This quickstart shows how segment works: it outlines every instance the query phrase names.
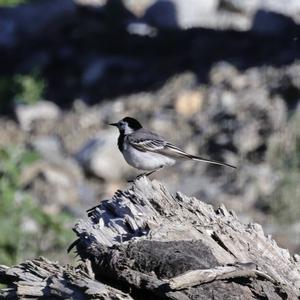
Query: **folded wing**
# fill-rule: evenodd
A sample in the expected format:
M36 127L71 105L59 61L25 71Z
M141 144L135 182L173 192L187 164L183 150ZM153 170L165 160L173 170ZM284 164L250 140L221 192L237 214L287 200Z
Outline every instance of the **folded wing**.
M129 135L128 140L129 144L138 150L144 152L148 151L157 153L171 157L177 159L190 159L190 155L185 152L179 148L168 142L164 140L164 138L152 132L141 129L135 133L134 137L130 136Z
M146 132L141 129L133 138L129 136L128 139L129 144L138 150L144 152L148 151L161 154L178 160L186 160L191 159L197 161L205 162L207 163L230 167L236 169L236 167L229 164L200 157L189 154L172 144L166 141L160 136L154 133L148 131Z

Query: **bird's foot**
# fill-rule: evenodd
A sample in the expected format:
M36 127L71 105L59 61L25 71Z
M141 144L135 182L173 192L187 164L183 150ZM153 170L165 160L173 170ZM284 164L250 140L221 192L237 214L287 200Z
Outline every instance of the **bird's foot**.
M148 176L148 173L144 173L140 174L133 179L127 180L128 184L129 183L135 182L134 181L139 179L144 176Z
M136 180L139 179L144 176L148 177L149 176L155 172L162 168L161 166L160 168L153 170L152 171L140 174L133 180L129 180L126 182L131 183Z

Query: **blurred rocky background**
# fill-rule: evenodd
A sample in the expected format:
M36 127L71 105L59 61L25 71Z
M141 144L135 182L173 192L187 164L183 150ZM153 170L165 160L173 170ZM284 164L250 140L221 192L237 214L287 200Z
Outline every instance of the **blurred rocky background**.
M147 127L158 132L188 152L236 165L237 171L204 163L184 162L151 176L162 181L173 193L178 190L212 204L216 207L221 203L234 210L244 222L256 221L284 247L295 253L300 251L300 42L300 2L296 0L212 0L208 1L188 0L73 0L0 0L0 250L0 264L11 264L42 255L65 262L74 259L66 254L66 248L74 238L70 229L77 219L85 215L85 210L127 185L127 181L140 173L126 165L116 146L118 131L107 124L128 116L136 117Z

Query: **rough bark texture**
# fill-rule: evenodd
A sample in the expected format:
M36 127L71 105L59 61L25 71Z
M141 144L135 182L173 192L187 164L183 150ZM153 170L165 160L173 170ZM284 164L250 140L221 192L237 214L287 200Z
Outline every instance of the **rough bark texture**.
M60 266L56 263L51 262L43 258L25 262L17 266L9 268L4 266L0 266L0 282L7 284L8 288L0 290L0 299L75 299L97 299L108 300L112 299L117 300L128 300L132 299L129 295L99 282L95 280L80 267L76 269L69 267L64 267Z
M88 211L88 218L82 220L73 228L78 238L69 248L75 247L78 254L90 267L87 272L71 270L43 260L36 260L11 268L1 267L0 272L0 281L8 283L9 289L2 291L2 295L22 295L34 298L40 296L78 299L84 298L113 299L296 299L300 296L300 265L298 260L290 255L287 250L279 248L274 240L265 235L259 224L242 224L232 212L227 211L225 207L221 207L215 211L212 206L206 204L197 199L187 197L179 193L174 197L157 181L150 181L144 177L133 183L127 191L118 191L112 199L102 201L100 205Z

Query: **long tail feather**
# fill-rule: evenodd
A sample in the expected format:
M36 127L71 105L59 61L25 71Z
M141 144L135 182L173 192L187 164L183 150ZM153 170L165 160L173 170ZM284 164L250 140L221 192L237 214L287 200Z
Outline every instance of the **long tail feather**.
M235 169L237 169L238 168L234 166L226 163L221 162L203 158L201 157L192 155L185 152L181 149L177 147L170 143L167 143L165 147L165 148L157 150L156 152L161 153L168 156L173 157L177 159L192 159L192 160L204 162L217 165L226 166Z
M190 158L196 161L199 161L208 163L218 165L230 167L234 169L236 169L238 168L234 166L226 163L216 161L203 158L196 156L190 155Z

